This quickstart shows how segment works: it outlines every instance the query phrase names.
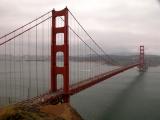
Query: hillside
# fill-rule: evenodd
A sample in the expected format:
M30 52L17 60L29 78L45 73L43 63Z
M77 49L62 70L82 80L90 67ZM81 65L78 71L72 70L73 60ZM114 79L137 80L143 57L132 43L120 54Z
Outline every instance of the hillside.
M59 104L55 105L46 105L36 106L18 105L14 105L5 107L2 109L0 109L0 120L82 120L81 116L68 104Z

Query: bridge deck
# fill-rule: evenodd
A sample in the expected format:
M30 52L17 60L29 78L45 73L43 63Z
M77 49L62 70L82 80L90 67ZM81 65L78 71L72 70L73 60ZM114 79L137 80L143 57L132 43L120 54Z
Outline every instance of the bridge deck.
M74 84L70 86L70 94L73 95L81 91L94 85L109 78L118 74L134 67L138 66L140 64L136 64L132 65L129 65L125 67L121 67L111 71L103 73L99 75L93 77L86 80L84 80L78 83Z

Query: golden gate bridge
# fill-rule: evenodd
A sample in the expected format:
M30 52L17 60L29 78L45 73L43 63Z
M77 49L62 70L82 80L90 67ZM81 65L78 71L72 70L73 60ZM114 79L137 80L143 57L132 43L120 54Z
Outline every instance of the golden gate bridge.
M58 11L52 10L34 20L7 34L1 37L0 38L0 63L1 67L0 71L1 75L0 77L1 81L1 90L0 94L2 95L1 100L0 100L2 104L10 104L14 103L23 104L27 103L30 104L40 104L48 102L55 104L59 102L69 102L71 96L80 92L85 89L89 88L98 83L114 76L132 68L138 67L139 71L143 72L147 69L145 61L144 46L140 46L139 51L139 58L135 61L125 65L120 65L118 61L107 54L102 48L90 35L84 28L68 8ZM109 65L113 65L112 69Z

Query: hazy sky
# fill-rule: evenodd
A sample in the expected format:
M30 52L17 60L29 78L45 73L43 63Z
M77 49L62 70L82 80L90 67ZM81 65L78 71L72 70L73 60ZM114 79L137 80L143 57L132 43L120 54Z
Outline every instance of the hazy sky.
M44 13L53 9L54 8L57 10L63 9L66 5L67 6L96 41L98 43L109 53L115 52L118 53L129 52L133 52L138 51L138 45L145 45L146 53L153 54L160 54L160 5L157 0L0 0L0 36L30 21Z

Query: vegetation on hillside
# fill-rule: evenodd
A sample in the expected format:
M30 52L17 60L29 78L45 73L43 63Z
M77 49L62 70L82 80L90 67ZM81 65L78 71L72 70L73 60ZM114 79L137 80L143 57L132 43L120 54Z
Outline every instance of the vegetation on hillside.
M62 104L58 105L52 105L34 106L20 105L16 105L8 106L0 110L0 120L82 120L82 119L78 114L73 108L71 108L69 104Z

